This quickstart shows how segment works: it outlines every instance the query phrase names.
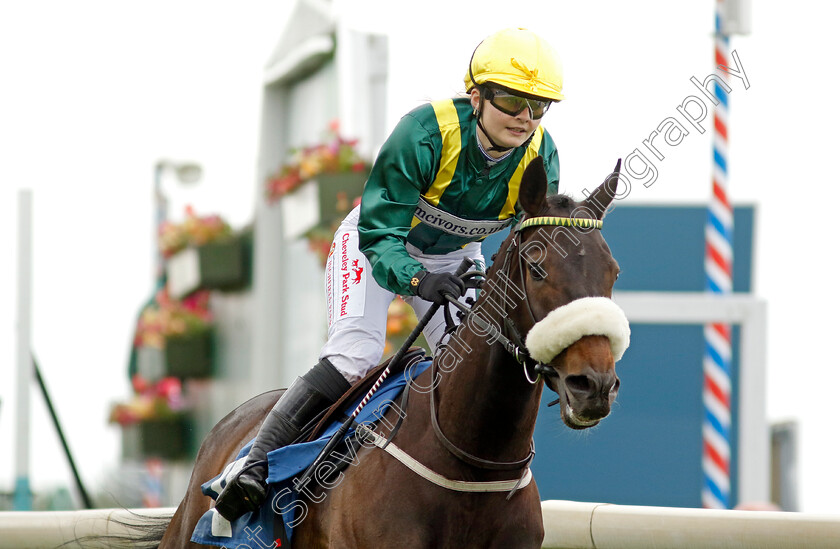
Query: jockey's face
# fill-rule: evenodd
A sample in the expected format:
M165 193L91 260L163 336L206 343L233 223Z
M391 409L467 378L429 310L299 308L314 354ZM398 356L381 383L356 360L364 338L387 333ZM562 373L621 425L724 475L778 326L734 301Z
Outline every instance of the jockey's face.
M481 94L477 89L473 88L470 93L471 103L474 109L478 109L481 104L481 121L484 128L489 134L493 142L502 147L517 147L523 144L533 133L540 124L541 119L534 120L531 116L529 109L525 108L521 112L514 116L505 113L496 108L489 100L482 98ZM478 133L479 139L483 147L487 150L491 156L498 157L504 154L504 152L488 151L492 145L480 127Z

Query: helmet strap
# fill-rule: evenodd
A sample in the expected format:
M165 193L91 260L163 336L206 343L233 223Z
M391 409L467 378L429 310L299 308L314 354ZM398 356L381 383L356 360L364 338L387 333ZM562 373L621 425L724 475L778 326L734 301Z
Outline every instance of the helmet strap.
M482 124L482 117L484 110L484 104L485 96L483 87L476 86L480 94L479 104L476 115L477 121L477 125L488 140L491 146L486 150L490 152L507 152L515 147L504 147L495 142Z
M481 119L481 110L479 110L477 121L477 125L481 130L491 145L488 151L502 152L506 152L514 148L509 146L505 147L498 145L492 138L483 126Z

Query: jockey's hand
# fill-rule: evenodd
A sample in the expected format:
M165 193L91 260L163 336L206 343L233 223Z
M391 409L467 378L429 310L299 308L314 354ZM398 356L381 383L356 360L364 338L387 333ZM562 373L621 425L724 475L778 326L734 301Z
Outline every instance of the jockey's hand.
M421 270L414 275L411 281L410 286L414 294L425 300L440 304L446 303L445 295L450 295L455 298L459 298L465 294L466 290L464 282L458 277L450 273L432 273L425 270Z

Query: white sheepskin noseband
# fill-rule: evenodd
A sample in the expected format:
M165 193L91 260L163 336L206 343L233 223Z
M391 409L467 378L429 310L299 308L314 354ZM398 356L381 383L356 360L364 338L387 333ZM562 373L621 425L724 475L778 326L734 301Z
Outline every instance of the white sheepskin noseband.
M536 324L529 332L526 338L526 346L532 358L542 363L548 363L565 349L586 335L602 335L609 338L613 357L616 362L621 358L629 345L630 337L629 323L621 308L610 299L605 297L585 297L573 301L554 310Z

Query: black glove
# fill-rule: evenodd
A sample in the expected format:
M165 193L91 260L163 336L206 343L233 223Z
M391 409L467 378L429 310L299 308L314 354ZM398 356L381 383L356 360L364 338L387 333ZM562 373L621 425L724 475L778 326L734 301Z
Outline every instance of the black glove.
M442 304L446 303L445 295L450 295L457 299L466 293L466 288L464 282L458 277L450 273L431 273L425 270L421 270L413 276L410 285L412 292L423 299L438 304Z

